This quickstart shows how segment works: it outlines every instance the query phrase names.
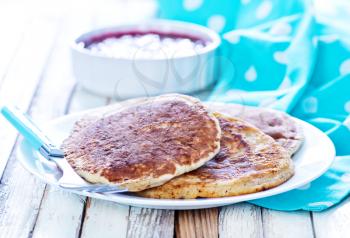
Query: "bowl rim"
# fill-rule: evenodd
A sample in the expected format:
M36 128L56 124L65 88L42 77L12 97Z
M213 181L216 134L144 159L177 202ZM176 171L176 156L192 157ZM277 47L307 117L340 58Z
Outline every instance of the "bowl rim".
M137 23L133 23L119 24L111 26L98 28L79 34L78 37L75 37L70 46L72 50L88 56L108 59L130 61L136 60L139 61L158 61L176 59L191 58L191 57L203 55L215 50L219 47L221 43L221 39L219 35L213 30L204 26L188 22L174 20L154 19ZM192 28L190 33L187 35L191 36L192 32L200 33L208 36L209 42L206 46L196 52L198 54L182 55L169 58L167 57L153 58L138 58L140 59L131 58L108 56L98 52L93 52L90 50L79 46L81 39L85 37L97 35L105 32L112 31L124 30L128 28L139 28L143 30L147 31L147 27L151 28L160 25L166 25L167 23L169 29L175 33L182 33L184 32L179 32L178 28ZM159 33L168 33L165 30L159 29Z

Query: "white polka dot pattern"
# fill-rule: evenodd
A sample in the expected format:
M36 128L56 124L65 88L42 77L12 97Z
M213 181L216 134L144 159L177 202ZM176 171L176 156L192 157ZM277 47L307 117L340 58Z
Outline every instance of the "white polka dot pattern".
M203 2L203 0L184 0L183 3L183 7L188 11L192 11L196 10L202 6Z
M341 63L339 71L340 71L340 75L342 75L342 76L350 73L350 59L348 59L346 60Z
M345 111L349 113L350 113L350 100L346 102L344 106Z
M208 24L207 22L208 27L217 32L221 32L225 26L226 22L226 20L224 16L220 15L212 15L208 20Z
M306 113L316 113L318 108L318 101L316 97L307 97L309 98L304 99L303 104L303 108Z
M245 74L245 78L248 82L252 82L256 80L257 78L257 74L256 70L254 66L250 66L248 70L247 70Z
M262 2L258 7L256 11L256 18L260 20L265 18L271 13L272 7L272 2L268 0L264 0L266 1L262 1Z

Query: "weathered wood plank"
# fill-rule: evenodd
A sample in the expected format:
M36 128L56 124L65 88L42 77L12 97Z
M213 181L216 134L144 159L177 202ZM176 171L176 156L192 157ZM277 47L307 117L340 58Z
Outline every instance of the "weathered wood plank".
M54 189L50 189L45 194L40 209L40 211L33 235L33 238L44 238L48 236L51 238L70 237L75 238L80 237L82 230L82 225L84 221L84 214L85 204L87 201L85 197L80 196L64 191L58 191ZM76 90L71 102L77 106L68 112L75 112L81 110L88 109L90 105L95 105L101 103L103 106L107 100L97 97L84 97L86 92L80 90ZM79 103L82 97L82 94L85 99L84 105ZM59 204L59 211L57 211L57 204ZM79 104L81 107L77 108ZM87 103L88 100L91 104ZM68 216L71 219L67 219Z
M36 179L28 173L22 166L17 163L10 163L9 168L12 172L6 172L0 188L0 197L1 201L0 206L0 237L13 238L17 238L26 237L30 234L35 223L44 188L44 184ZM15 158L11 156L11 161L15 161ZM12 179L19 176L22 179ZM32 188L38 189L33 191Z
M37 87L41 79L42 73L46 65L46 61L50 54L52 46L55 41L56 35L58 29L57 24L58 19L38 19L30 23L24 34L24 38L1 86L0 91L0 101L5 104L9 103L18 105L22 110L28 110ZM27 237L30 233L35 222L44 187L44 185L24 170L15 159L12 155L2 177L0 191L0 237ZM0 174L4 166L12 151L14 141L15 142L17 134L13 128L1 118L0 125L1 135L0 144L1 157Z
M145 208L131 207L130 210L129 221L127 233L127 238L173 238L174 234L174 211L168 210L149 209Z
M210 208L212 209L207 209L178 211L177 213L175 225L176 229L175 228L177 238L190 238L194 237L199 238L218 238L218 208Z
M73 102L79 101L79 94L80 90L75 90L75 81L71 73L70 64L69 41L71 38L72 34L91 24L89 16L84 17L80 15L79 20L74 20L67 16L63 25L64 30L60 36L54 55L49 66L43 82L35 101L44 108L51 107L52 115L58 116L68 112L86 109L84 106L79 104L72 107ZM32 237L79 237L81 232L81 224L83 220L83 212L85 204L85 197L83 197L53 188L48 188L42 200L40 211L33 233ZM91 105L95 105L96 101L92 98L85 98L84 102ZM98 103L106 100L97 99Z
M116 209L111 211L107 208L103 210L95 210L104 207L100 204L91 208L90 204L92 204L90 198L86 198L62 191L58 194L49 190L44 196L37 224L34 231L33 238L40 237L44 237L48 235L47 227L50 226L50 237L54 238L65 237L89 237L89 231L96 229L96 225L90 222L90 220L98 220L99 217L103 217L106 212L110 214L112 211L116 213ZM74 92L69 107L68 112L71 113L89 109L95 107L102 106L107 103L107 99L99 96L95 96L78 87ZM55 218L50 220L46 218L56 209L55 204L60 204L60 211L52 216ZM116 225L118 222L126 228L126 223L123 223L122 220L114 220ZM121 213L128 214L128 209L125 213L122 208L117 212ZM61 227L55 224L58 219L61 223ZM67 220L66 217L70 217L75 218L72 220ZM108 216L104 217L112 223ZM101 226L100 229L105 229L105 226ZM50 199L55 202L50 203ZM90 205L85 207L85 203ZM86 215L88 215L89 219L86 219ZM62 231L62 227L64 227L64 231ZM106 225L103 222L102 225Z
M337 206L323 212L316 212L312 213L315 232L315 236L318 238L335 238L333 237L342 238L348 238L350 235L350 198L347 199Z
M35 226L32 237L40 237L44 238L49 236L53 238L58 237L79 237L80 233L80 229L82 220L82 212L85 205L85 198L80 196L63 191L49 186L46 191L42 199L40 210ZM71 88L71 87L66 89L68 92Z
M63 25L64 31L62 31L57 40L57 43L48 67L43 77L43 81L39 88L37 95L34 99L32 109L33 119L38 122L45 122L53 118L64 114L71 95L75 82L71 75L69 63L66 59L69 58L69 49L67 48L69 36L72 30L77 29L77 24L68 24L67 20ZM67 207L84 207L84 202L75 195L75 200L65 198L72 195L53 188L51 188L46 191L40 208L40 212L34 228L33 237L77 237L79 234L82 212L74 212L66 214L64 209L57 209L57 205ZM66 219L68 214L70 219ZM62 62L68 62L63 65Z
M80 226L82 219L82 214L81 212L84 206L85 200L77 195L72 194L53 187L48 187L43 198L43 201L40 208L39 213L34 229L32 237L38 238L42 238L53 237L51 238L60 237L71 238L79 237L80 231ZM74 208L68 214L66 210L70 208Z
M261 210L259 207L246 203L240 203L234 205L223 207L220 212L219 217L219 237L222 238L257 238L264 237Z
M56 21L45 21L35 21L29 24L17 53L14 58L0 87L0 101L2 105L9 104L15 105L19 107L24 111L28 110L32 98L36 88L41 78L41 74L46 64L46 60L48 57L55 38L57 27ZM8 159L12 150L17 135L16 131L11 128L4 118L0 116L0 159L0 179L5 168ZM40 31L46 31L44 34Z
M109 238L120 237L118 238L126 237L127 230L127 226L129 211L129 206L125 206L119 205L115 203L96 199L88 199L86 209L85 215L85 219L83 223L82 233L81 238L91 238L100 237Z
M7 6L3 4L0 4L0 28L2 32L6 37L1 37L0 40L0 85L6 74L9 66L12 61L16 51L19 46L21 41L23 38L24 29L28 25L27 21L26 21L28 17L24 9L17 9L18 15L14 17L13 11L15 10L13 6ZM8 23L11 22L11 24Z
M219 228L220 237L263 237L270 238L297 237L306 238L313 237L312 223L308 212L282 212L265 209L249 204L244 203L221 208ZM292 231L294 232L287 232Z
M300 211L296 212L283 212L270 210L266 209L262 209L262 215L264 234L265 238L292 238L296 237L301 238L313 238L313 229L310 214L309 212L304 212Z

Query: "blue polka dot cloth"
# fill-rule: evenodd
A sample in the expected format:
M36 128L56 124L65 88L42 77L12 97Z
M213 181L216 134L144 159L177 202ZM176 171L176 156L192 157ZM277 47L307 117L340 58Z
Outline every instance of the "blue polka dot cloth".
M285 111L314 125L324 131L332 140L336 146L337 156L331 168L321 177L301 188L277 196L251 201L253 203L266 208L288 211L295 210L322 211L337 204L349 195L350 191L350 26L350 1L316 0L312 1L292 0L222 0L218 1L204 0L159 0L159 16L163 18L187 21L207 26L220 33L223 42L217 57L221 69L218 81L209 99L214 101L243 103L248 105L270 107Z

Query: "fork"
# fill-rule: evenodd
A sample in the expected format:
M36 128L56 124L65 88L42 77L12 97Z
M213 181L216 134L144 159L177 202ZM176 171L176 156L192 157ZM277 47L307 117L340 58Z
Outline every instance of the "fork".
M54 145L51 141L26 115L16 108L4 106L1 110L1 112L6 119L18 130L31 145L36 150L47 160L42 160L46 167L50 168L51 172L49 175L55 179L55 184L64 189L83 192L88 192L109 194L125 192L128 190L117 185L101 184L92 184L87 182L77 174L64 157L64 152ZM53 167L50 162L54 162L55 166Z

